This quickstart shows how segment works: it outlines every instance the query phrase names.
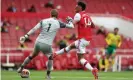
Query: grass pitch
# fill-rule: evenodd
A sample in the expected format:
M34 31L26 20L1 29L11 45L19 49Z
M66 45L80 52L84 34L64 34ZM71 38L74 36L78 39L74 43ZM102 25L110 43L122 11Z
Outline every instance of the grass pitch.
M90 71L85 71L77 70L79 71L73 70L69 70L71 71L53 71L51 75L52 75L52 79L50 80L94 80L94 79ZM126 71L124 72L99 72L99 80L133 80L133 71ZM29 79L22 79L16 71L8 71L2 70L1 73L1 80L27 80ZM29 80L47 80L45 78L46 71L35 71L33 70L29 72L31 73L30 78Z

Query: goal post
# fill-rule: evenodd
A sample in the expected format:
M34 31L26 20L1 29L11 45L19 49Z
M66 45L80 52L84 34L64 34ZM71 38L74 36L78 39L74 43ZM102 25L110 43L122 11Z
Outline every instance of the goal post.
M115 59L113 67L113 71L120 71L118 72L122 71L122 58L128 58L126 59L133 58L133 49L119 49L115 51L117 52L116 53L120 52L121 53L123 54L117 54L115 57ZM130 53L131 54L126 54L126 53Z

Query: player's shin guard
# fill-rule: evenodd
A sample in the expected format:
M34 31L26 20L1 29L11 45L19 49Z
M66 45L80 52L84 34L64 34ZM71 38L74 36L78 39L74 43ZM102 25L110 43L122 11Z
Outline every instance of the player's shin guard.
M57 55L60 54L66 53L70 51L70 46L67 46L67 47L55 52Z
M49 58L47 66L47 75L49 76L51 71L53 68L53 59Z
M91 70L92 72L93 68L88 62L88 61L83 58L81 60L80 58L80 63L89 70Z
M53 60L48 60L47 69L47 71L51 71L53 68Z
M51 71L53 67L53 60L48 60L47 69L47 75L49 76Z

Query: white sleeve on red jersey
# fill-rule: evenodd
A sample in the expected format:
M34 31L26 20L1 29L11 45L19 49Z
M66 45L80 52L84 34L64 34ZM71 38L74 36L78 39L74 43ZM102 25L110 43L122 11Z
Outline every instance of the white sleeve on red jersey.
M78 13L76 13L74 17L74 21L77 22L79 22L81 18L81 15Z

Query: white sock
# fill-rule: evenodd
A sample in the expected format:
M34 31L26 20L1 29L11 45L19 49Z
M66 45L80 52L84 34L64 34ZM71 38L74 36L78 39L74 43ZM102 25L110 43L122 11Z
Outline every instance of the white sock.
M62 54L66 52L69 52L70 50L70 46L67 46L67 47L55 52L57 54Z
M92 72L93 68L87 61L87 59L86 61L83 57L83 59L80 59L80 63L89 70L91 70Z
M47 69L49 71L51 71L53 68L53 60L48 60Z
M25 67L25 65L26 65L33 59L28 56L24 61L22 64L23 67Z

